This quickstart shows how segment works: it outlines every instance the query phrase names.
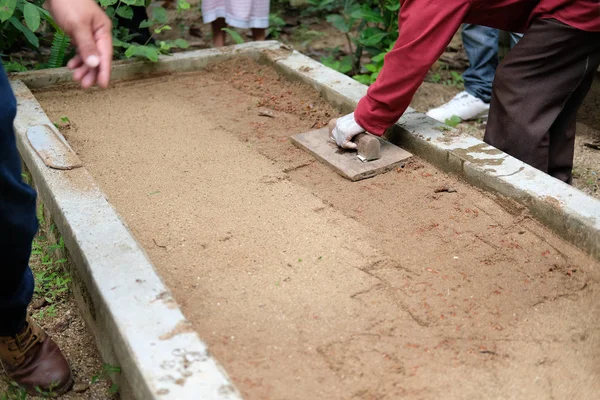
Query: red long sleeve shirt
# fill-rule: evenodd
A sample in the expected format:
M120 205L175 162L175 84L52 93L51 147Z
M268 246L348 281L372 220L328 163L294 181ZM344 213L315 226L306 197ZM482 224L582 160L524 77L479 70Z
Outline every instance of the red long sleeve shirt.
M355 111L355 118L359 125L371 133L381 135L400 118L409 105L416 91L423 81L432 64L439 58L462 23L482 25L513 32L524 32L535 18L549 19L553 18L573 27L586 31L600 32L600 0L402 0L399 18L399 37L393 49L386 55L383 68L374 84L370 86L366 96L361 99Z

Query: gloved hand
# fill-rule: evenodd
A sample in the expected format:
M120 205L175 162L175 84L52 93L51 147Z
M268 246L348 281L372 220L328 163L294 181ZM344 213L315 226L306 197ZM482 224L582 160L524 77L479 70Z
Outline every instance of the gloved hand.
M339 147L347 149L357 149L357 144L351 141L355 136L366 131L354 120L354 113L351 113L336 120L332 120L329 125L330 127L330 131L331 139L336 142ZM334 122L336 126L333 126Z

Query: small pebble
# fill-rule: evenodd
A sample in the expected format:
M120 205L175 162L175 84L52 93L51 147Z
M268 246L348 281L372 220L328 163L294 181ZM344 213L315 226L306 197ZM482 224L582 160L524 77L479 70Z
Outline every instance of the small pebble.
M31 303L31 308L36 310L41 308L45 306L47 303L46 299L42 297L43 298L39 298Z
M72 390L77 393L82 393L88 390L89 388L89 384L83 382L79 383L75 383Z

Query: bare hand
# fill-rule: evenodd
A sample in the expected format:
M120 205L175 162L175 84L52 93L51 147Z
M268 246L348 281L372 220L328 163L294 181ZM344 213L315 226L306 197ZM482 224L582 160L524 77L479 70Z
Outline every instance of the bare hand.
M77 49L77 55L67 63L67 67L73 71L73 79L80 82L83 88L88 88L95 85L105 88L109 85L113 51L112 42L112 25L110 20L101 8L92 0L48 0L49 9L56 22L72 39Z

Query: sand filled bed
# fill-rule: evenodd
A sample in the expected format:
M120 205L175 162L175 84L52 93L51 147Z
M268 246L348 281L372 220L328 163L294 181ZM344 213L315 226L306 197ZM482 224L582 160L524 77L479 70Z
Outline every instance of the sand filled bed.
M363 181L349 182L289 142L290 135L320 127L339 114L307 86L288 82L269 67L241 58L199 72L158 77L118 84L108 91L53 90L34 93L53 122L66 115L71 123L62 132L148 254L190 321L246 399L315 399L562 398L593 399L600 389L600 269L598 263L544 228L516 203L472 188L415 157L402 168Z

